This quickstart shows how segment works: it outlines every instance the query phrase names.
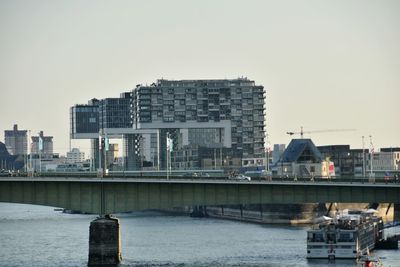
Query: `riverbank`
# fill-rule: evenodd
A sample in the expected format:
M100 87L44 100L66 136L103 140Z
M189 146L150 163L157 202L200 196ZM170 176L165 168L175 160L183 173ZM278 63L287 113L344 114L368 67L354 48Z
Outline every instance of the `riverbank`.
M358 210L367 208L370 204L364 203L355 204L351 203L328 204L320 203L321 204L312 203L310 204L281 204L250 205L220 206L207 206L178 208L170 210L164 212L171 214L190 215L194 217L209 217L237 221L241 221L253 223L270 224L288 224L292 225L305 224L312 224L315 218L323 216L334 216L336 209L340 210L347 209L353 209ZM377 215L382 217L385 223L393 220L393 208L386 204L379 205Z

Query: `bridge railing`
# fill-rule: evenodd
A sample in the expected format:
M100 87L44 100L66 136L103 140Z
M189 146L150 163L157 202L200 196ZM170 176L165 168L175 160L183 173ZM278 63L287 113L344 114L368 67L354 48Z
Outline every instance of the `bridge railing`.
M400 179L395 177L378 177L371 179L368 177L340 176L336 176L328 178L315 176L315 177L274 176L272 176L272 179L267 177L258 176L256 177L252 177L250 182L279 182L296 183L300 182L317 183L321 182L336 183L359 183L384 184L400 184ZM166 171L157 172L145 171L130 171L125 172L121 171L122 172L110 172L101 178L106 179L117 179L121 178L125 179L129 178L134 179L167 179ZM225 174L221 172L174 172L168 176L169 179L179 180L181 179L194 180L234 180L236 179L231 179ZM33 177L62 178L81 178L83 179L98 178L97 172L90 172L87 171L83 172L49 172L35 173ZM21 172L5 175L1 175L0 178L12 176L17 177L27 177L27 173Z

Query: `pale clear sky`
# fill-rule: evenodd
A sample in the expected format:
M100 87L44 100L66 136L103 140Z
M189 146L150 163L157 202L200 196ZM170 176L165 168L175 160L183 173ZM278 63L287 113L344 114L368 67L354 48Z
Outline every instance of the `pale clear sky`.
M271 143L287 143L291 140L285 131L314 130L354 128L355 132L323 133L310 135L317 145L338 144L349 144L354 148L361 148L361 135L372 135L375 148L400 145L400 1L335 0L283 1L107 1L13 1L1 0L0 8L0 141L4 141L4 131L17 123L21 129L29 129L36 133L40 130L54 137L54 147L57 152L65 153L68 148L69 124L69 107L92 98L118 97L120 92L129 90L139 83L149 84L162 77L168 79L200 79L249 77L267 88L267 124ZM73 142L73 146L89 146L78 142Z

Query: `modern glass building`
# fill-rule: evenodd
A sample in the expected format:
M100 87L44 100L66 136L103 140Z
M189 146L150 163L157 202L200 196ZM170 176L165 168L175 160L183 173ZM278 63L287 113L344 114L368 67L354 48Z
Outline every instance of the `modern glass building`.
M72 139L85 139L98 138L100 125L99 124L99 100L95 99L91 99L87 105L81 104L76 105L70 108L70 135Z
M130 116L130 93L122 93L120 98L107 98L99 101L99 129L114 128L131 128L132 126Z

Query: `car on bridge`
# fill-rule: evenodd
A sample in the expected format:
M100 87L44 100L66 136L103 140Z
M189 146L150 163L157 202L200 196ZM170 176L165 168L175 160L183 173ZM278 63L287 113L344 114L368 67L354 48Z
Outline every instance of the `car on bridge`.
M7 177L11 176L11 172L7 170L3 169L0 171L0 177Z
M247 176L243 174L239 174L235 176L231 176L230 179L237 180L244 180L251 181L251 177Z

